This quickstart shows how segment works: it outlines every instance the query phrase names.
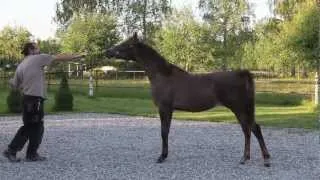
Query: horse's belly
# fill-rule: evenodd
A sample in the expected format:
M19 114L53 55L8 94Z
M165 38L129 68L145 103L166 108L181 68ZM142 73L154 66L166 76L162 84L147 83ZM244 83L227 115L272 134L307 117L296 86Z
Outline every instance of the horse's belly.
M217 104L216 100L212 97L206 96L208 97L202 97L200 96L196 98L190 98L178 99L178 98L173 102L174 109L185 111L196 112L204 111L212 108Z
M173 108L176 110L178 110L190 112L199 112L208 110L214 107L216 105L211 105L213 106L198 106L196 107L192 106L194 107L186 106L177 106Z

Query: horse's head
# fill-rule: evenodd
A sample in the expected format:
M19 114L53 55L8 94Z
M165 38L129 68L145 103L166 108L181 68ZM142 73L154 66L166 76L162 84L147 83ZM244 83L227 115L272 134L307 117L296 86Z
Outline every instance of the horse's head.
M110 48L106 50L106 56L109 58L116 58L126 60L135 60L135 55L136 49L135 51L136 46L140 41L136 32L135 31L134 35L121 43Z

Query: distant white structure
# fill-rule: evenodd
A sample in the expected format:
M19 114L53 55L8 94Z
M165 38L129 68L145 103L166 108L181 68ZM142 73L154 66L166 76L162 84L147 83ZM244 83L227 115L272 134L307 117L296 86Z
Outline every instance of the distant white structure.
M117 68L113 66L101 66L103 67L95 68L96 70L100 70L106 73L109 71L117 71Z

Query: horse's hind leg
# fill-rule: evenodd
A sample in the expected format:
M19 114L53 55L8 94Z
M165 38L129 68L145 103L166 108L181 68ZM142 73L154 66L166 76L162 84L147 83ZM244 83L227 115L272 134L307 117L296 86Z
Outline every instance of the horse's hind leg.
M245 164L246 161L250 159L250 149L251 133L251 128L249 124L247 123L241 123L242 130L244 134L245 139L245 143L244 154L240 161L241 164Z
M270 155L265 144L263 136L261 130L260 126L254 122L252 127L252 131L256 137L259 143L261 149L262 155L264 159L264 165L267 167L271 166L270 165L270 160L269 162L270 156Z
M251 127L252 123L249 118L247 114L242 112L243 113L235 113L236 116L239 121L240 124L244 135L245 141L244 153L243 156L240 161L240 164L245 164L246 161L250 159L250 145L251 131Z
M159 111L161 123L161 128L162 146L162 152L157 162L160 163L161 163L167 158L168 154L168 136L170 128L172 116L172 109L167 107L165 108L159 108Z

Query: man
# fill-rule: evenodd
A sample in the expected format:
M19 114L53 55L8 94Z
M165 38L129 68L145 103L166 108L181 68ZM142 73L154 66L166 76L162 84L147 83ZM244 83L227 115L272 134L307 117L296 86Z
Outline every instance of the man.
M65 61L77 59L85 56L83 55L70 55L64 54L53 56L46 54L40 54L40 49L36 43L29 42L25 44L22 53L25 56L23 60L18 66L15 73L14 78L9 81L12 88L21 89L23 96L23 124L18 131L6 150L2 154L12 162L18 162L21 160L16 157L17 152L22 150L26 142L29 140L28 148L26 154L26 161L42 161L47 159L37 153L37 152L42 140L44 130L43 119L44 115L43 104L46 94L44 66L50 65L53 61Z

